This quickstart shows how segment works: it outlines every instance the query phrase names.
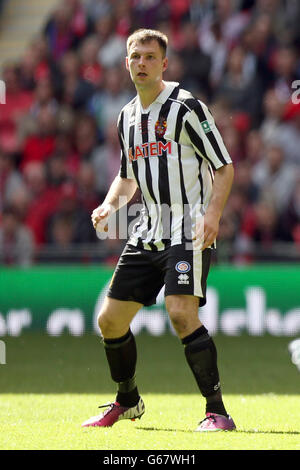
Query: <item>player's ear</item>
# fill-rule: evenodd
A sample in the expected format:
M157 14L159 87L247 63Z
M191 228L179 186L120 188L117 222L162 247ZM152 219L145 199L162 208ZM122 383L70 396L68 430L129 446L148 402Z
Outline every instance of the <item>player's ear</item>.
M129 71L129 65L128 56L126 56L125 63L127 71L128 69Z
M168 65L168 59L166 56L163 60L163 72L167 69Z

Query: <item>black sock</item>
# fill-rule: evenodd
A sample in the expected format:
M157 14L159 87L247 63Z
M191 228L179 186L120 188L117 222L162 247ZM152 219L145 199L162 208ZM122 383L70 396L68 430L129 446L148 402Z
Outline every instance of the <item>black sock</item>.
M136 405L137 404L139 400L139 396L138 389L135 382L135 377L132 378L127 381L118 384L119 390L118 389L116 400L120 405L128 407L132 407ZM126 386L126 387L132 383L133 384L134 384L132 389L127 389L127 391L122 391L122 386Z
M222 399L219 401L213 401L211 402L207 401L206 406L206 413L214 413L222 415L228 417L228 415L224 406Z
M193 333L182 339L182 342L185 348L185 355L188 363L192 371L202 395L206 398L207 403L206 412L210 412L220 414L227 416L227 414L222 399L217 361L217 353L215 345L206 328L202 325L200 328L196 329Z
M139 395L135 379L135 369L136 367L137 355L135 339L130 329L124 336L114 339L104 339L105 350L112 378L118 385L118 391L116 401L121 405L131 407L136 405L139 399Z

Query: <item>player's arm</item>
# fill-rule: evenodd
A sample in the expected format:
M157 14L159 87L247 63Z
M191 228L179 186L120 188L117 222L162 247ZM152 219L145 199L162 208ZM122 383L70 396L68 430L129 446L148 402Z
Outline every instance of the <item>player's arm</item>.
M204 103L199 102L187 116L185 123L186 130L192 145L197 153L203 157L209 164L214 171L214 179L211 198L208 206L205 212L204 218L196 229L196 238L202 241L202 250L212 245L217 237L219 229L219 222L232 186L234 171L232 162L219 131L216 126L214 119L207 107Z
M131 178L122 178L119 174L114 180L102 204L95 209L92 214L92 221L94 228L100 231L106 231L107 221L109 216L126 204L131 200L136 191L137 187L136 181Z
M211 198L204 217L204 233L202 251L212 245L218 234L219 230L219 223L232 186L234 175L234 169L232 164L228 164L221 167L215 172Z

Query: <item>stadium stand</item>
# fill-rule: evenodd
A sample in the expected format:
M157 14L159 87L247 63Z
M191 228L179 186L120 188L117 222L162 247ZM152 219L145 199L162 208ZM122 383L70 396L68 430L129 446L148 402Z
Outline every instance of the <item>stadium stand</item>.
M124 66L125 47L127 34L140 27L158 28L167 33L170 42L169 53L171 60L164 79L180 82L209 105L235 164L235 182L221 222L216 262L248 263L262 261L300 261L300 92L300 29L300 4L296 1L273 0L211 1L182 0L152 1L67 0L40 2L33 0L22 2L11 0L5 5L0 35L1 79L6 83L6 105L0 105L0 205L2 215L0 229L1 264L26 264L44 262L114 262L124 244L124 240L98 241L90 221L90 213L102 200L119 164L119 149L115 131L116 118L121 108L135 93ZM23 245L27 255L26 259L18 257Z

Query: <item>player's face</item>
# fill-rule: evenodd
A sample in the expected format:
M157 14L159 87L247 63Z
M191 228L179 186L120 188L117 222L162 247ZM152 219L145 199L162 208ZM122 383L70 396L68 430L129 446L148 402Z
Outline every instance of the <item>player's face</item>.
M132 80L137 87L143 88L155 86L156 84L161 82L163 73L167 67L167 58L163 56L162 51L157 41L153 40L144 44L140 43L133 43L128 52L128 57L126 57L126 68L129 70Z

